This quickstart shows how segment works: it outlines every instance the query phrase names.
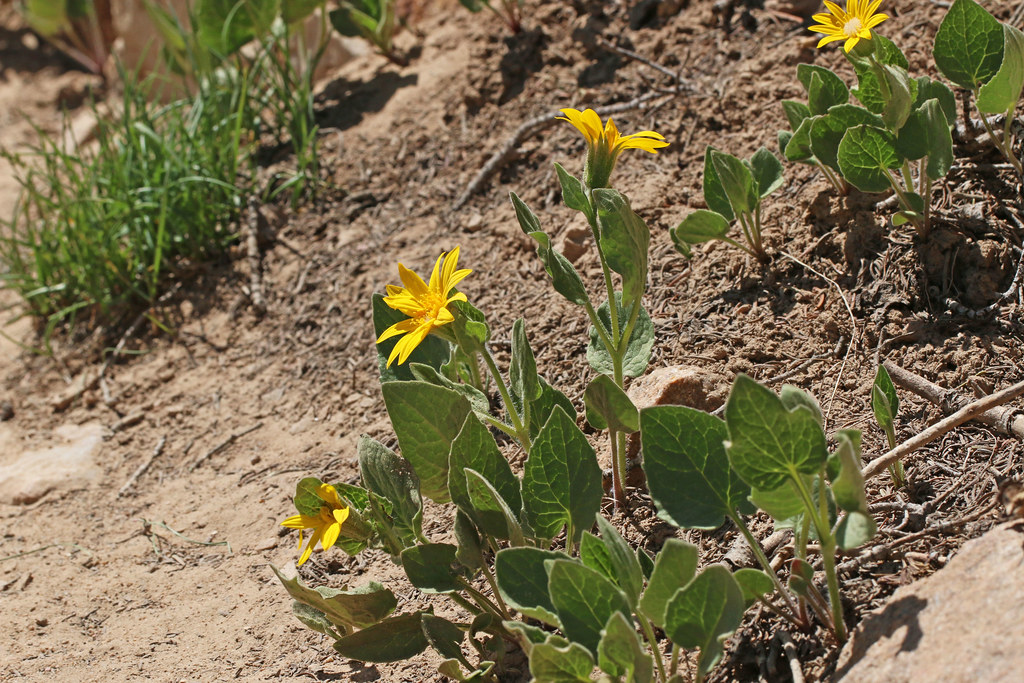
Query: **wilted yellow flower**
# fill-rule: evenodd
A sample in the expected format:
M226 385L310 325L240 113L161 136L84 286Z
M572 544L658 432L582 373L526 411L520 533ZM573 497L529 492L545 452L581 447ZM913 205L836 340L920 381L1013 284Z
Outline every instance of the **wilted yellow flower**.
M585 173L587 185L592 188L605 187L607 183L619 154L626 149L640 149L653 153L669 144L662 135L654 131L642 131L625 136L621 135L610 117L604 127L599 116L594 110L588 108L582 112L576 109L566 108L560 110L564 116L556 118L570 123L580 131L586 139L589 147Z
M400 311L410 317L393 325L383 332L377 340L377 344L394 336L404 335L395 346L388 359L388 368L397 357L399 365L404 363L412 351L436 328L453 322L454 316L447 306L456 301L467 301L466 296L462 292L451 293L451 289L473 271L468 269L456 270L460 247L456 247L446 256L443 252L437 260L427 284L417 274L398 263L399 272L404 288L388 284L384 302L392 308Z
M843 47L845 52L850 52L861 39L870 40L872 36L870 30L890 17L884 14L874 14L881 4L881 0L848 0L846 12L831 0L823 0L830 14L823 13L814 15L813 19L820 24L809 27L809 31L826 34L817 44L818 48L836 40L846 40Z
M340 534L342 526L348 518L350 511L348 506L343 504L334 487L327 484L321 484L317 495L325 503L321 507L317 516L295 515L284 520L280 525L300 531L298 545L301 550L303 540L302 529L314 529L309 543L298 561L299 567L308 560L315 545L319 541L324 551L334 546Z

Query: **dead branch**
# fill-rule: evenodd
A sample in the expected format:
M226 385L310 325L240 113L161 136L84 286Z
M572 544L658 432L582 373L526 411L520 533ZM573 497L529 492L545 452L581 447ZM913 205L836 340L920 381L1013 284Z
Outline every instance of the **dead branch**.
M206 460L233 443L241 437L263 426L263 422L258 422L253 425L231 434L226 439L209 450L194 461L189 469L190 473Z
M969 403L969 399L951 389L946 389L925 379L890 362L883 364L895 384L935 404L947 415L959 410ZM995 428L1004 433L1024 438L1024 412L1012 407L1004 406L985 411L974 419Z
M864 469L863 474L866 480L883 472L892 464L902 459L937 438L966 422L989 410L1005 404L1024 394L1024 380L1003 390L982 398L969 404L878 458L870 462Z
M156 459L162 452L167 439L165 434L159 440L150 457L143 463L139 466L118 492L118 497L123 496L149 468Z

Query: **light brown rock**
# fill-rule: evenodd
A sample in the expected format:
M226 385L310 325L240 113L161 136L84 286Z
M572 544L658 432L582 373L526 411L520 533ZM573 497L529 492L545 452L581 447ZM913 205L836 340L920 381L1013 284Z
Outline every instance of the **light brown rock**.
M102 474L94 459L103 440L103 427L96 422L84 425L65 425L53 431L54 445L31 451L26 451L9 459L7 455L17 453L15 441L0 434L0 503L17 505L32 504L54 489L71 490L96 479Z
M882 609L867 616L857 628L841 654L835 679L859 683L893 683L941 680L945 683L1024 680L1024 521L1005 524L966 544L947 566L932 576L899 589Z
M674 365L657 369L630 386L627 393L635 406L639 409L657 405L682 405L705 411L712 411L718 408L724 403L728 390L728 380L717 372L696 366L684 365ZM632 434L629 439L627 453L630 458L636 457L640 450L639 434Z

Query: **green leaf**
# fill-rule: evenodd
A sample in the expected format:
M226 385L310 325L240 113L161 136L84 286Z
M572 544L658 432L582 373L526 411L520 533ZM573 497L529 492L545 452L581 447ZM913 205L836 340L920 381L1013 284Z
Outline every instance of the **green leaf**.
M466 353L481 352L490 337L490 331L486 323L486 319L483 313L466 301L456 301L449 304L449 308L455 320L447 327L455 337L461 350Z
M392 515L401 534L407 538L414 538L422 533L422 501L419 491L419 481L410 464L378 441L364 435L359 440L357 448L361 480L367 489L389 501L392 506Z
M422 612L414 612L389 618L374 625L337 640L334 644L334 650L344 657L366 662L381 663L401 661L417 655L428 647L428 642L422 628L421 616Z
M569 556L562 552L526 547L501 549L495 554L494 567L499 593L506 603L526 616L556 627L560 625L548 589L548 576L545 566L545 561L558 560L570 560Z
M579 553L579 559L586 566L597 571L617 584L615 573L608 549L601 539L588 531L584 531L581 537Z
M430 646L434 648L442 657L448 659L465 660L460 647L464 637L463 631L450 621L429 613L421 613L421 620L422 629Z
M286 24L291 25L303 20L319 7L325 4L325 0L281 0L281 18Z
M916 160L924 157L929 153L928 138L923 115L920 109L913 111L897 135L895 149L898 156L907 160Z
M484 522L474 505L469 491L465 469L472 469L484 478L512 511L517 512L523 507L519 481L499 449L489 429L474 415L470 414L466 418L461 430L451 445L447 485L451 500L479 526L484 527Z
M811 124L809 135L810 143L810 148L816 158L836 171L840 170L838 165L837 154L840 143L847 130L852 127L863 124L881 127L883 123L880 117L861 107L850 104L843 104L833 107L826 116L817 117Z
M899 66L883 64L879 66L882 77L882 93L885 104L881 116L887 128L891 131L897 131L903 126L910 114L916 97L917 82L911 78L906 70Z
M556 407L560 407L571 417L575 419L575 409L571 401L562 392L548 384L544 379L540 378L542 392L540 398L531 403L530 416L530 429L531 439L536 437L540 430L548 420Z
M945 77L957 85L970 90L977 90L979 86L989 81L999 70L1003 57L1004 32L1002 26L988 11L972 0L955 0L941 23L936 35L933 50L933 55L936 65Z
M840 77L830 70L824 67L807 64L798 64L797 69L797 77L808 93L808 107L811 115L820 115L826 113L830 107L849 102L849 89Z
M877 528L875 521L870 515L862 512L855 511L847 513L836 528L835 536L839 549L850 550L860 547L872 539L875 535Z
M879 365L872 387L872 408L877 422L885 431L892 428L900 406L899 396L889 374L884 365Z
M70 21L68 15L67 0L24 0L21 9L22 14L27 24L35 31L45 38L50 38L70 29Z
M705 200L710 210L720 214L730 221L735 220L735 215L728 197L713 163L712 155L718 151L709 145L705 151L703 175L703 191Z
M457 546L445 543L433 543L420 545L405 549L400 556L401 562L411 584L424 593L449 593L461 590L462 586L457 579L458 575L455 568L459 566L456 558Z
M927 136L929 153L926 165L926 174L931 180L936 180L945 176L953 165L953 147L950 129L940 103L937 99L930 99L924 103L920 110Z
M947 122L950 127L954 125L957 119L956 102L955 96L948 86L939 81L933 81L926 76L922 76L917 79L918 87L917 91L918 95L914 107L918 108L930 99L937 99Z
M868 514L868 508L864 485L864 479L861 469L860 432L851 433L845 430L836 433L838 447L836 454L839 464L839 474L832 482L832 491L837 505L845 511Z
M522 487L525 517L537 538L548 540L554 538L565 524L570 524L574 533L568 542L575 543L582 532L593 524L603 496L602 473L593 449L574 421L560 407L556 407L551 416L534 441L524 468Z
M696 546L676 538L668 538L655 559L654 569L639 604L639 611L660 628L664 628L666 607L678 590L691 582L695 576L698 560L698 551Z
M318 494L320 487L323 483L321 480L315 477L305 477L298 482L296 486L296 493L293 498L293 502L296 509L300 514L308 516L318 516L320 510L325 504Z
M548 590L562 626L562 631L570 641L581 644L592 653L596 653L602 630L614 612L618 611L628 618L631 609L623 592L601 573L574 561L554 560L545 563L549 574Z
M653 678L654 659L647 652L630 620L619 612L615 612L609 619L602 632L597 651L599 665L602 671L619 679L624 677L627 683L650 683Z
M534 626L518 620L507 620L502 622L502 625L513 634L518 633L523 635L531 645L545 642L551 634L540 627ZM529 654L529 649L527 649L527 654Z
M784 179L784 170L780 160L765 147L761 147L751 156L750 165L754 182L755 190L759 197L763 198L782 186Z
M364 587L348 590L325 587L309 588L297 578L287 579L276 566L271 565L272 570L294 600L320 611L334 624L351 628L365 628L380 621L393 612L397 605L397 601L393 593L379 583L371 582Z
M812 115L810 110L807 104L798 101L784 100L781 104L791 129L795 131L804 120Z
M298 601L293 601L292 606L293 615L308 628L320 633L331 637L336 640L344 635L347 631L345 627L336 625L331 622L323 612Z
M595 377L586 388L584 395L588 422L596 429L610 428L618 432L632 433L639 430L639 415L637 409L628 396L609 375L601 374Z
M816 118L812 116L804 119L794 132L783 149L783 155L788 161L813 163L815 160L811 147L810 132Z
M812 411L803 405L788 411L779 397L744 374L740 374L736 378L726 404L725 415L730 440L726 448L731 466L741 478L753 487L769 490L777 488L789 478L799 473L816 474L827 457L825 437L821 427Z
M362 37L370 42L374 42L374 38L380 25L379 8L376 16L368 14L354 7L349 3L344 3L341 8L329 12L329 18L333 27L341 34L348 37Z
M1002 61L998 71L988 82L981 86L978 92L977 107L981 113L1001 113L1012 112L1020 99L1024 80L1024 33L1009 24L1002 24L1004 36Z
M632 610L636 609L644 583L644 575L638 559L634 551L612 524L599 514L597 518L597 525L601 535L601 540L606 548L613 572L612 579L624 591Z
M818 424L824 427L824 419L820 406L814 396L808 392L800 388L790 384L785 384L780 388L779 397L784 407L790 411L795 410L799 407L803 407L809 410L815 418Z
M854 54L843 52L853 64L858 78L858 87L851 92L858 99L865 108L874 113L881 114L885 107L885 101L876 74L869 61ZM876 33L872 37L875 45L874 57L879 63L899 67L905 70L909 69L908 61L902 52L891 40Z
M221 56L229 56L248 42L267 33L279 12L279 0L247 0L243 2L236 0L198 0L195 5L193 14L197 33L202 44Z
M520 399L527 401L533 401L541 397L542 390L537 372L535 357L526 335L524 319L520 318L514 322L512 330L512 352L509 373L512 390Z
M481 541L475 525L466 513L459 508L456 512L455 522L453 531L458 548L456 558L461 565L473 570L481 568Z
M478 472L468 468L464 470L473 511L483 532L498 539L507 540L514 546L524 545L524 536L516 515L492 484Z
M570 261L552 247L549 236L541 230L539 221L535 215L515 193L510 193L511 198L521 229L537 243L537 252L541 259L556 291L569 301L578 305L586 305L589 300L585 285Z
M489 398L482 392L469 384L453 381L437 370L430 366L419 363L408 363L409 370L413 373L413 379L444 387L462 395L469 401L473 411L477 413L489 414L490 408Z
M804 503L792 481L786 481L782 486L769 490L755 488L751 490L750 500L757 508L765 512L778 522L783 522L782 526L789 526L789 521L801 516L805 510ZM809 478L806 484L810 486Z
M590 221L593 217L593 210L582 185L581 181L574 176L568 173L559 163L555 162L554 166L561 186L563 201L568 208L582 212Z
M624 302L627 306L640 299L645 289L648 270L648 252L650 233L646 224L631 208L627 197L607 187L593 190L594 201L597 211L597 222L599 226L599 246L610 268L622 276Z
M757 207L758 199L755 191L753 177L749 168L738 158L725 153L714 151L711 155L712 164L724 190L734 214L751 213Z
M771 578L762 570L751 568L742 568L734 572L733 576L740 588L744 598L744 609L748 608L759 599L774 592L775 586Z
M751 513L747 499L751 489L730 466L724 443L729 435L725 422L715 416L684 406L665 405L646 408L641 411L641 450L650 493L660 518L682 528L714 529L720 526L726 517L734 514L738 508Z
M593 657L587 649L576 643L570 643L564 646L560 646L550 643L535 644L530 652L529 662L530 672L537 683L591 683L590 675L594 667Z
M846 180L863 192L882 192L892 187L885 170L899 167L901 162L895 150L895 137L889 132L873 126L861 125L849 129L840 143L837 155L840 171Z
M697 668L698 679L702 680L721 657L725 639L734 632L741 622L744 609L742 591L730 572L723 565L710 565L687 586L678 591L667 606L665 617L665 632L674 643L686 649L701 648Z
M638 301L641 307L634 327L628 342L623 361L623 375L631 377L640 377L648 366L654 342L654 327L649 315ZM589 342L586 353L588 362L595 371L602 374L613 374L614 366L611 357L605 348L597 331L592 325L589 330ZM597 310L597 317L608 337L612 339L610 307L607 299ZM629 319L628 311L623 307L621 293L616 291L615 297L620 327Z
M411 363L420 363L438 370L447 362L451 354L449 343L437 336L428 335L410 354L405 365L394 363L388 369L387 360L394 347L401 338L397 336L377 344L378 366L382 383L397 380L407 381L415 379L410 367ZM373 323L377 339L391 325L409 318L405 314L388 306L384 301L384 295L375 292L372 296Z
M680 224L670 230L671 237L678 251L688 258L692 256L690 245L697 244L718 239L724 239L729 232L730 224L726 218L717 212L704 209L698 209L686 216Z
M471 410L469 402L457 392L420 381L388 382L382 384L382 391L386 407L405 459L410 462L420 480L421 494L439 503L449 502L450 498L447 488L449 450Z

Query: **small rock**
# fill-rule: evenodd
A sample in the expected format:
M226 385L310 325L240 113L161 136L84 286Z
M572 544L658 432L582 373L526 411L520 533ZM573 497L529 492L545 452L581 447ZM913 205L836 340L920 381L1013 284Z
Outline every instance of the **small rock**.
M557 248L570 262L574 263L587 251L586 240L589 233L588 230L581 228L570 228L562 237Z
M1024 575L1020 568L1024 565L1024 526L1019 521L1005 524L966 544L947 566L931 576L897 590L885 606L864 618L841 653L834 680L887 683L933 680L955 682L1020 680L1024 665Z
M45 627L49 624L48 619L44 618L39 618L35 620L35 622L36 626L41 627Z
M12 404L8 401L0 401L0 422L4 421L8 421L14 417L14 409Z
M11 459L5 457L0 460L0 503L18 505L32 504L53 489L81 488L82 484L98 478L102 474L95 462L95 456L103 440L104 428L95 422L83 425L65 425L54 430L56 445L24 453ZM4 454L13 452L8 448L3 450Z
M275 537L268 537L259 543L255 546L255 550L260 551L267 551L272 550L277 547L279 538Z
M659 405L682 405L705 411L713 411L723 404L728 391L728 379L716 372L694 366L676 365L657 369L629 387L628 395L638 409ZM640 448L639 433L630 435L627 450L628 457L634 458L638 455Z
M468 233L474 233L479 231L483 226L483 216L477 212L467 220L463 226L463 229Z

